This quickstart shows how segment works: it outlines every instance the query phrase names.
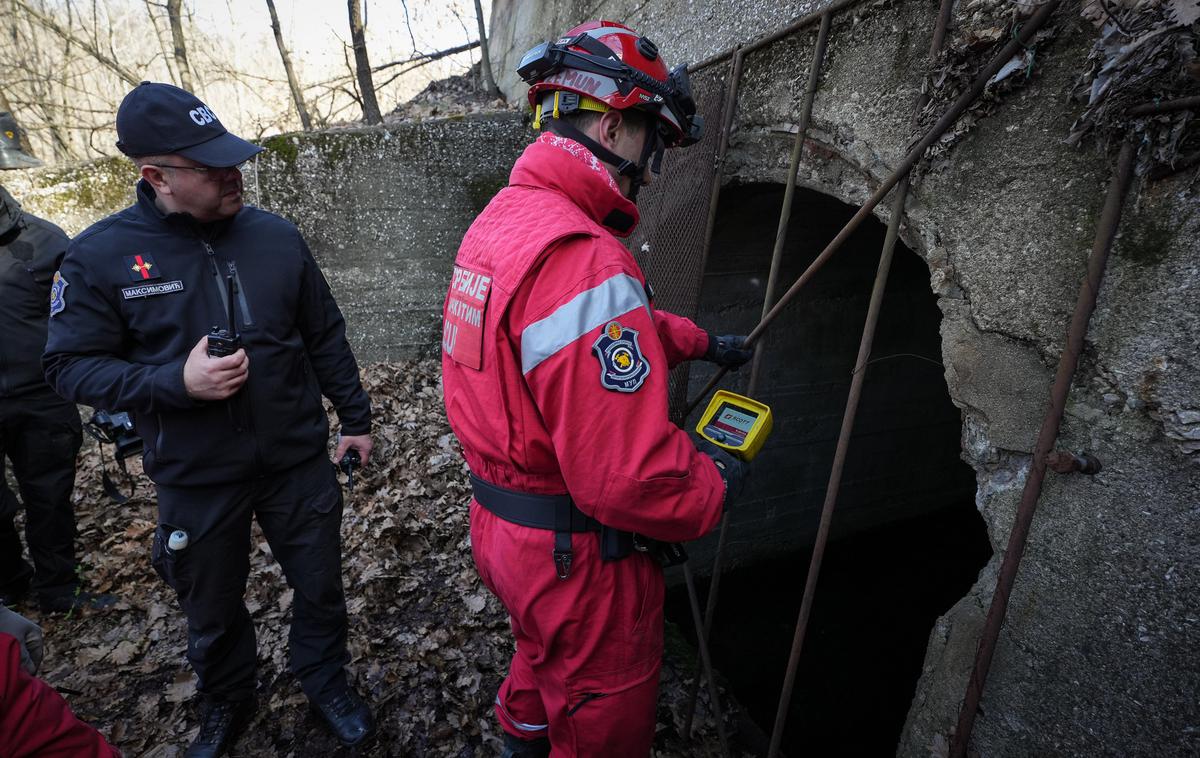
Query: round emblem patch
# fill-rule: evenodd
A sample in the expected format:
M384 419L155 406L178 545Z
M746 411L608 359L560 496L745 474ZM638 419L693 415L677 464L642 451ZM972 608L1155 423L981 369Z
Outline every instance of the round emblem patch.
M594 344L593 349L600 363L601 370L600 381L604 388L614 391L631 393L640 388L650 372L650 365L641 352L638 342L638 331L623 327L615 321L608 324Z

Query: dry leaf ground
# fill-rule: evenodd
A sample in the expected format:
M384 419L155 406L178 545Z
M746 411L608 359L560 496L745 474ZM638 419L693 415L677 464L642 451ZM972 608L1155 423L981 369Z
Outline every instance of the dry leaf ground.
M468 490L462 459L442 412L439 366L435 361L370 366L362 372L376 411L376 454L347 499L343 525L344 576L350 609L352 674L379 716L380 738L366 754L380 756L487 756L498 754L498 732L490 706L512 651L504 610L481 584L470 559L467 512ZM82 453L75 495L82 569L88 589L116 594L121 600L115 610L63 618L44 617L29 606L21 609L44 626L48 650L42 676L64 693L79 716L95 725L129 756L178 756L196 728L194 679L186 663L184 621L171 592L154 574L148 559L155 518L154 490L144 476L137 475L136 495L125 505L114 505L101 491L99 450L92 444ZM255 531L246 601L258 630L260 711L237 745L234 756L305 756L345 753L307 710L304 697L286 666L286 638L292 598L261 534ZM663 673L656 756L718 755L714 723L701 720L698 738L688 745L679 739L680 708L693 651L672 644Z

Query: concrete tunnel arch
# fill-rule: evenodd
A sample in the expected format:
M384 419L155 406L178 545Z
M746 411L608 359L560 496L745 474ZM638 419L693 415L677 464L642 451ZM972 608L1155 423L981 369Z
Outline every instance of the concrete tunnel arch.
M975 506L975 471L962 460L962 417L950 396L942 364L941 313L925 259L905 243L922 244L923 236L906 224L894 259L841 489L784 743L789 752L828 750L878 754L894 752L920 675L929 633L937 619L968 592L992 553L985 523ZM773 438L758 460L745 499L733 510L726 558L734 568L723 580L712 645L715 663L754 726L769 734L885 229L879 218L870 218L816 276L760 343L767 352L756 396L772 405L777 418ZM724 333L747 333L759 319L784 186L765 173L737 176L722 188L711 247L699 298L696 322ZM836 185L814 180L796 188L779 289L786 290L858 208L829 193L854 197L843 173ZM676 591L669 602L668 616L691 635L687 601ZM692 548L696 568L707 573L715 543L715 534ZM711 372L692 370L688 397L700 391ZM726 379L722 386L745 391L748 370ZM752 748L757 736L742 734ZM846 163L824 169L845 171Z

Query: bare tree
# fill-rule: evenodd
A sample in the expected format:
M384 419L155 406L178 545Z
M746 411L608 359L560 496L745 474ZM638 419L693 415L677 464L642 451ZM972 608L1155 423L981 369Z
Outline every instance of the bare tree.
M487 93L491 97L502 97L501 93L495 82L490 64L489 49L482 9L481 0L474 0L479 32L479 40L481 48L481 69L483 77L483 83Z
M154 9L155 5L161 5L147 0L143 0L144 5L149 19L154 30L154 36L161 50L162 58L170 73L172 81L179 81L174 66L174 60L172 55L168 50L159 24L160 20Z
M100 63L115 73L124 81L131 86L137 86L141 80L134 71L118 62L115 55L110 55L101 50L96 42L91 40L86 40L74 34L69 28L65 28L48 15L33 7L25 0L13 0L14 10L20 10L25 12L31 20L47 30L53 33L65 42L72 43L79 47Z
M301 122L303 130L308 131L312 128L311 121L298 80L294 72L288 51L284 42L276 8L273 0L266 0L270 15L272 28L281 59L286 72L289 88Z
M348 0L349 18L355 62L356 75L360 91L364 120L370 124L380 124L383 120L377 100L365 40L365 28L360 0Z
M167 7L174 49L174 57L181 87L187 91L195 93L191 70L188 62L185 39L183 30L181 13L182 7L182 0L167 0Z

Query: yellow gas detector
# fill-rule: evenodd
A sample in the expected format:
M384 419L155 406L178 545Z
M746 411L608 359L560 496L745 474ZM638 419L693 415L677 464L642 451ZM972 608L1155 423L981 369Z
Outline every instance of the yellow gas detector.
M715 393L696 426L696 430L702 437L724 449L744 461L750 461L759 452L772 429L773 421L771 410L767 405L746 397L724 390Z

